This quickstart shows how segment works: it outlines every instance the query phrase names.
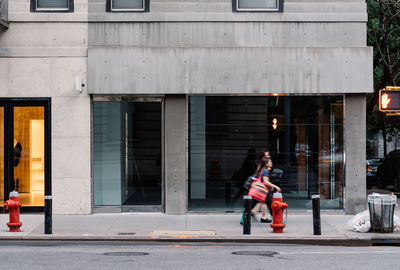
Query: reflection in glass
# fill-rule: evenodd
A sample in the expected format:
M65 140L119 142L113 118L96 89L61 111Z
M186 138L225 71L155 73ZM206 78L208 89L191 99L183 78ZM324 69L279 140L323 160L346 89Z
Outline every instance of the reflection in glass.
M278 7L278 0L237 0L238 2L238 7L241 9L277 9Z
M144 5L144 1L142 0L112 0L112 9L142 9L144 8L143 3Z
M94 205L98 206L139 205L161 205L161 106L161 102L94 102L93 108L94 172Z
M44 157L44 107L14 107L14 141L13 139L14 148L13 165L14 169L14 179L10 181L10 191L14 190L18 191L20 200L23 206L44 206L44 166L45 162Z
M4 169L4 107L0 107L0 205L3 205L4 203L4 172L5 174Z
M55 8L60 9L60 8L64 9L68 9L68 1L70 0L37 0L37 8Z
M321 195L321 208L336 209L343 208L343 101L341 96L327 97L296 97L282 96L244 97L212 96L204 97L190 97L190 122L189 127L190 141L189 178L190 176L189 210L211 210L224 211L243 209L242 196L246 193L241 186L254 170L254 164L261 149L269 149L274 165L271 181L280 186L284 194L285 201L290 202L291 208L306 209L311 208L311 195L317 193Z

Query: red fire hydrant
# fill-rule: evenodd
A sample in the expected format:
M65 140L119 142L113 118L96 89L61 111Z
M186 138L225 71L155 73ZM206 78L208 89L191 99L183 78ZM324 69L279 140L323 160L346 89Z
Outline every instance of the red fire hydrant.
M283 228L287 225L283 224L283 210L287 208L288 204L283 202L282 195L281 193L274 193L273 197L273 201L271 205L271 206L273 213L273 221L271 225L270 225L273 229L274 234L275 233L283 233Z
M4 208L5 210L9 210L9 219L11 221L6 224L10 228L10 232L19 232L22 225L20 221L20 214L19 216L21 204L19 201L19 197L18 192L14 191L10 192L9 199L10 200L5 201L4 204Z

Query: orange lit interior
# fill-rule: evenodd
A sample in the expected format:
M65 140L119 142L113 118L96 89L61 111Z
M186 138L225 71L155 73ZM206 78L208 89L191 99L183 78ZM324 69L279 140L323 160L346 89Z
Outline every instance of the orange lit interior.
M4 136L4 108L2 107L0 107L0 205L3 205L4 203Z
M16 190L19 191L19 198L23 206L44 206L44 107L14 107L14 148L18 142L22 148L21 154L17 166L14 158L14 185Z

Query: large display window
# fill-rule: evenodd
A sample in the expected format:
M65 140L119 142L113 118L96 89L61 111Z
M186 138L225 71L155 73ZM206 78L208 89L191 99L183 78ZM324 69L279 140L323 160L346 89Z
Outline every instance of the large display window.
M190 96L189 101L189 211L235 211L243 208L242 198L245 193L242 187L247 177L253 173L258 154L263 149L269 149L274 166L270 180L281 187L285 201L289 203L291 209L311 209L311 194L321 194L321 209L343 209L344 164L343 151L343 96L276 96Z
M105 98L93 102L93 150L94 202L95 207L113 206L123 211L135 211L142 210L146 211L161 210L162 204L162 101L157 99L121 98L115 102Z

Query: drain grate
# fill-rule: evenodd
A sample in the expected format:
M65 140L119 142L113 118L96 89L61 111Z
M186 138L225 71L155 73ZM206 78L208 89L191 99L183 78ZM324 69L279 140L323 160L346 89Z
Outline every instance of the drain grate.
M134 235L137 233L133 232L119 232L118 235Z
M270 251L235 251L231 253L235 255L258 256L263 256L272 257L277 254L279 254L278 252Z
M149 253L145 252L106 252L108 253L104 253L103 255L110 256L140 256L149 255Z

